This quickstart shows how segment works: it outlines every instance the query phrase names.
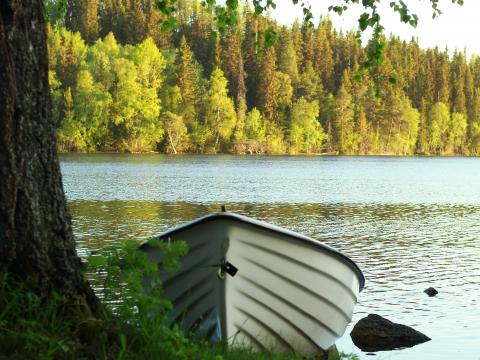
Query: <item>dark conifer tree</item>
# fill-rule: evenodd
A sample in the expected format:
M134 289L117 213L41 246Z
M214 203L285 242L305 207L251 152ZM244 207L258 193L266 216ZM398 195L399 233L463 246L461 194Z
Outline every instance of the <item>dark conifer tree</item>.
M265 54L263 57L261 67L261 75L259 80L258 93L258 107L264 114L268 120L274 120L276 116L277 105L276 90L278 86L276 75L276 55L274 47L270 47L265 50Z
M91 44L98 39L100 30L99 21L99 0L71 0L68 4L66 19L66 26L73 31L79 31L85 41Z
M279 39L277 46L278 62L278 70L288 75L289 75L292 84L296 84L298 82L299 78L297 55L294 44L291 37L291 33L289 29L285 27L283 27L280 32Z
M332 45L330 41L329 32L331 32L331 23L328 19L326 20L321 19L319 24L315 32L314 41L314 47L313 62L314 68L319 75L323 86L326 91L330 92L334 92L333 83L333 76L334 62Z

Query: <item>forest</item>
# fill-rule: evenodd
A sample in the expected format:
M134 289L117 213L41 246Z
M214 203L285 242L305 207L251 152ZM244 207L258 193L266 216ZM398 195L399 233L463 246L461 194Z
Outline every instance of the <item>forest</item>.
M403 41L394 36L383 38L383 51L377 66L361 74L360 66L368 59L369 45L362 46L355 32L336 31L328 17L321 18L315 25L297 21L290 26L282 26L268 15L259 15L245 3L236 24L220 31L209 12L195 0L179 0L175 27L165 26L172 20L156 9L153 0L77 0L69 2L65 16L59 17L52 12L48 31L49 79L57 131L58 149L63 152L130 152L272 154L416 155L480 155L480 59L477 55L467 59L465 52L446 49L421 49L417 40ZM55 6L55 0L46 2L51 9Z

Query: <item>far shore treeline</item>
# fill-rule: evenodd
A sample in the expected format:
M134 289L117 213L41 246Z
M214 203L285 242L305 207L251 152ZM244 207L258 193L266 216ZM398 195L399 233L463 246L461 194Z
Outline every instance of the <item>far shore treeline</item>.
M175 29L161 32L165 17L153 6L153 0L70 0L65 18L55 19L52 13L48 39L50 71L49 75L59 150L77 152L111 151L183 153L272 153L394 154L399 155L426 154L444 155L455 154L480 155L480 57L466 58L465 52L420 48L416 40L405 42L396 37L386 38L382 64L358 80L358 67L367 57L368 46L362 49L354 34L337 32L326 17L313 27L296 22L291 27L281 26L272 19L255 15L248 6L243 6L238 24L219 35L215 30L211 16L194 0L180 0ZM264 35L268 27L276 32L276 40L272 46L265 46ZM47 0L47 9L56 7L55 0Z

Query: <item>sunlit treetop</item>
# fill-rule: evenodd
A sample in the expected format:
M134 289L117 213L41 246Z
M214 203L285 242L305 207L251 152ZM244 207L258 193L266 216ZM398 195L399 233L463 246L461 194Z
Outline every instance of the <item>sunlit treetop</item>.
M357 74L357 78L361 77L365 70L375 67L383 62L382 51L384 47L382 36L384 29L381 16L378 10L380 4L387 3L398 14L400 22L416 27L420 18L411 11L408 5L402 0L279 0L248 0L251 4L256 15L266 14L270 10L274 10L278 1L289 1L302 9L304 22L313 27L313 16L310 1L327 1L329 11L341 15L354 5L362 5L364 10L359 16L357 37L359 42L362 34L367 30L371 30L371 36L367 51L368 55L367 59L360 67ZM236 24L239 18L241 6L239 0L201 0L201 4L208 13L212 14L218 32L223 33L227 28ZM155 0L156 7L166 16L162 27L164 31L176 27L176 16L180 0ZM60 17L66 12L68 0L44 0L48 9L47 13ZM276 40L277 35L272 28L267 28L257 34L259 39L262 39L267 47L272 45ZM432 17L435 18L441 15L441 0L417 0L431 4ZM464 0L443 0L443 2L450 1L454 4L463 5ZM394 76L390 81L395 82Z
M332 4L327 8L331 11L341 16L345 12L354 4L359 4L363 6L364 10L358 18L358 26L359 30L357 36L360 42L360 35L368 29L372 29L371 44L368 51L368 58L361 66L358 76L361 76L364 69L374 67L383 61L382 52L384 45L381 39L381 35L384 29L378 9L379 4L388 2L390 7L399 15L399 21L408 24L413 27L417 26L419 19L417 15L411 12L407 4L401 0L328 0ZM202 4L206 10L214 16L216 22L217 28L220 33L224 32L226 28L235 24L239 16L239 0L203 0ZM255 14L260 15L267 13L271 9L275 9L277 1L291 1L294 5L298 6L303 10L303 21L313 27L313 16L310 3L305 0L252 0L252 4ZM160 11L166 15L168 20L164 24L165 28L174 27L176 23L175 18L177 0L156 0L156 4ZM271 29L267 28L262 34L266 45L269 46L274 43L277 34ZM432 17L435 18L441 14L441 10L439 6L440 0L418 0L430 2L432 10ZM463 5L464 0L450 0L453 4ZM324 0L312 0L315 1L326 1Z

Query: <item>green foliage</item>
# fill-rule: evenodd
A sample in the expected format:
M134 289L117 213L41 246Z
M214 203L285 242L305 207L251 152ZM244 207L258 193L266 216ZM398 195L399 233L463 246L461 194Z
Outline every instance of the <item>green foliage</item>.
M65 356L77 346L76 336L72 328L75 324L75 319L67 319L61 316L61 309L67 305L66 297L53 293L48 301L30 291L24 284L18 282L11 278L1 278L0 283L0 340L2 344L0 354L1 358L18 359L34 358L39 359L50 359L57 357Z
M210 79L209 88L206 95L205 104L205 123L211 131L214 138L213 148L215 152L220 140L228 140L230 137L235 126L236 120L236 115L233 101L227 96L227 82L221 70L217 68L213 72Z
M412 153L414 150L418 133L419 119L420 115L418 111L412 107L410 101L404 97L399 100L399 111L397 117L391 116L395 121L392 126L392 137L390 147L391 151L398 155L406 155Z
M429 127L429 139L428 143L430 152L435 153L444 153L446 150L447 141L448 137L448 130L451 122L450 115L448 108L444 103L439 102L434 104L430 111L428 115Z
M288 28L283 28L280 34L280 38L278 43L278 47L277 51L278 55L278 67L279 71L283 73L288 75L292 84L296 84L299 78L298 63L297 55L295 49L294 44L292 40L291 33Z
M186 127L182 117L176 114L169 111L166 111L163 116L164 123L170 149L168 152L172 152L176 154L183 151L185 147L188 140L188 131Z
M262 116L259 110L254 107L248 114L246 118L245 125L245 135L247 139L262 141L266 138L266 121Z
M116 127L116 131L120 132L122 136L119 146L120 149L135 152L155 150L157 144L163 139L164 131L160 118L160 100L158 94L163 80L161 74L165 64L163 57L151 39L147 39L137 47L131 50L126 47L125 58L114 59L113 68L116 85L113 91L113 107L112 111L113 123Z
M74 89L76 85L76 80L81 67L86 58L87 50L87 46L79 33L74 33L64 28L55 28L50 34L48 39L49 51L49 65L51 70L54 70L64 89L70 88Z
M223 33L215 26L216 10L209 12L194 0L164 3L177 9L177 30L159 38L153 29L167 19L148 1L99 0L98 19L102 38L88 46L79 34L60 28L50 29L48 38L51 90L60 151L196 152L287 153L311 151L345 154L478 154L480 150L479 119L480 62L475 56L469 63L462 52L456 51L450 60L448 52L435 49L422 50L416 41L404 42L395 37L382 37L362 47L354 33L337 33L327 17L315 25L307 21L283 28L273 20L255 12L266 5L239 6L235 25L227 25ZM292 124L298 121L298 103L301 98L319 106L318 120L327 136L321 147L308 150L291 138ZM445 103L451 120L443 135L439 135L439 123L430 121L428 115L436 102ZM224 80L212 91L212 80L216 67L222 70ZM262 127L251 126L254 117L246 118L255 108L260 112ZM271 29L270 36L279 36L274 46L267 46L261 38ZM368 72L361 65L373 55L380 54ZM76 12L90 16L82 3L74 1ZM399 1L397 10L405 20L410 15ZM141 22L130 35L133 18ZM368 7L377 4L377 0L362 5ZM370 14L361 21L372 22ZM96 0L84 0L93 4Z
M351 95L347 92L346 87L342 85L337 96L335 106L335 115L334 124L335 134L334 139L337 147L340 154L352 154L356 152L357 138L354 129L354 109Z
M158 264L148 261L146 254L138 249L138 243L134 241L126 241L118 245L103 249L90 256L88 263L88 271L96 273L97 277L93 284L98 290L97 294L106 306L105 318L118 329L120 341L119 359L138 359L151 358L154 353L157 358L191 359L197 350L197 346L193 343L176 327L170 328L167 321L168 313L171 309L171 303L162 298L162 286L159 276ZM168 243L155 239L149 240L149 246L162 250L162 265L167 271L172 272L178 268L180 257L186 254L188 248L184 242Z
M296 92L297 97L304 97L309 101L313 101L314 99L318 99L321 94L323 90L320 77L318 73L314 70L313 65L311 61L307 61L300 77L299 83L297 87Z
M267 129L266 142L267 146L266 149L266 153L279 154L283 154L287 151L287 147L284 138L284 133L281 127L277 124L273 122L267 120Z
M50 23L50 24L59 25L59 26L64 25L65 21L65 16L67 9L67 0L44 0L45 9L46 17L46 21Z
M462 153L462 148L465 143L467 131L467 120L465 115L461 113L456 113L456 112L452 114L450 126L449 131L448 145L447 146L448 152L453 154L458 153Z
M63 102L61 105L60 103L63 114L63 118L57 131L58 146L61 151L81 151L86 149L87 147L86 141L84 137L84 128L82 124L76 121L74 111L74 107L71 89L67 88L63 95Z
M321 125L318 121L319 109L318 101L309 102L304 98L302 97L294 103L291 112L290 135L290 141L292 145L291 150L295 152L303 152L307 153L316 152L320 152L323 147L323 142L325 141L326 137Z
M67 7L66 25L74 31L79 31L82 35L83 39L89 43L93 43L98 38L100 30L99 17L99 10L100 0L81 0L74 2L70 2Z
M102 145L102 140L108 136L108 120L110 116L110 109L112 102L111 95L105 90L101 84L95 83L92 76L88 70L81 70L78 75L76 93L74 100L74 113L76 126L81 127L82 138L84 139L85 148L78 148L79 151L93 151Z

